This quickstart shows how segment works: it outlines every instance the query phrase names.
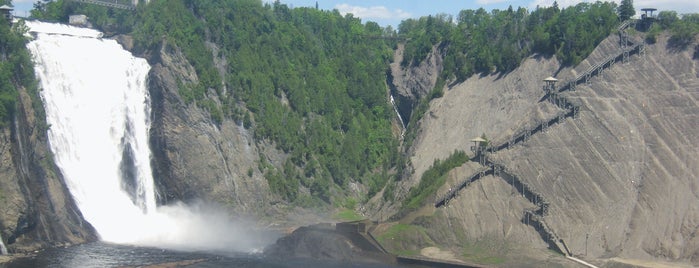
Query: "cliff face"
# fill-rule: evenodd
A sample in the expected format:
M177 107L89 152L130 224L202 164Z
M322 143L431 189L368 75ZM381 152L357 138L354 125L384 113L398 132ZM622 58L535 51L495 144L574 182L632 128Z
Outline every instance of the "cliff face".
M230 120L225 120L219 125L214 124L206 112L192 104L186 104L178 94L179 85L197 82L196 72L177 48L164 44L152 60L153 67L149 76L149 88L152 100L153 120L151 130L151 146L154 157L155 178L160 190L159 197L161 202L165 203L179 200L187 202L195 199L214 202L227 206L234 212L259 214L270 208L274 200L269 191L266 180L258 169L256 163L265 147L254 140L251 133L243 127ZM264 155L275 155L274 149ZM277 160L271 157L270 162L274 163Z
M698 61L692 50L678 51L671 49L666 38L659 38L659 42L647 47L646 55L632 57L628 64L616 64L586 85L578 86L576 91L568 93L571 99L582 104L584 108L579 119L568 121L561 126L533 138L530 143L497 156L551 201L550 224L568 244L573 252L580 253L585 251L585 237L589 236L587 248L588 255L596 257L619 256L629 258L653 258L699 264L699 241L696 235L699 225L699 190L697 183L699 156L699 138L695 135L699 129L699 76ZM583 71L597 59L610 53L609 39L606 46L600 46L589 59L574 70L561 73L570 76Z
M0 232L10 252L27 252L47 247L81 243L96 240L96 235L90 224L83 219L61 177L60 172L54 164L48 143L45 129L41 128L37 122L30 97L24 89L20 89L17 108L12 125L2 129L0 133L0 204Z
M413 111L419 100L426 96L433 89L442 70L442 64L443 60L438 47L434 47L425 59L417 64L413 64L405 68L400 64L403 60L404 44L399 44L394 53L394 60L390 67L390 71L388 74L388 85L395 100L398 111L403 119L406 125L409 121Z
M573 254L602 262L612 257L683 262L699 264L699 244L696 233L699 228L699 189L697 185L699 150L696 133L699 129L699 62L692 49L678 50L668 45L666 36L653 45L647 46L645 55L631 57L629 63L617 63L590 80L590 84L579 84L576 91L564 93L567 99L581 105L580 117L568 118L512 148L498 152L491 157L550 203L549 212L544 219L552 231L563 240ZM620 53L618 36L611 36L596 49L591 56L577 67L560 69L556 59L528 58L516 71L500 76L474 77L445 91L444 97L431 101L429 110L420 122L419 133L410 156L415 172L396 187L405 191L418 183L421 175L435 159L444 159L456 148L470 153L470 139L483 133L495 143L507 142L512 135L545 119L550 119L563 110L546 101L541 101L543 78L554 75L560 80L571 79L609 56ZM532 227L524 223L524 210L536 207L501 177L486 176L461 190L446 208L421 210L404 220L426 227L431 237L440 243L456 248L475 241L500 241L500 248L543 248L547 246ZM472 162L452 171L446 184L437 192L442 195L484 167Z

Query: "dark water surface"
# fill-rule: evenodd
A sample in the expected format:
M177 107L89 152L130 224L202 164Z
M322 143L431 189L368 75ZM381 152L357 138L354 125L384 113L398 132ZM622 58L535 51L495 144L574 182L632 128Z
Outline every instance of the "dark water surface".
M345 262L308 259L287 259L281 260L272 258L268 258L261 254L201 252L184 252L154 248L119 245L99 242L63 248L54 248L43 251L31 257L17 259L9 263L0 264L0 268L66 267L141 267L146 266L165 267L304 267L396 267L391 265L372 263L351 263Z

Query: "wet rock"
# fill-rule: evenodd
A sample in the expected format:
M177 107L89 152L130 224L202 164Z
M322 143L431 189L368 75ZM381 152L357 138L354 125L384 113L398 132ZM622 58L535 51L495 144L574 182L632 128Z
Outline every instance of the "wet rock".
M0 130L0 204L0 231L10 252L29 252L51 246L81 243L97 239L94 229L83 218L61 176L58 168L54 165L47 139L46 127L34 116L37 114L32 105L32 100L24 88L19 90L17 110L11 126Z

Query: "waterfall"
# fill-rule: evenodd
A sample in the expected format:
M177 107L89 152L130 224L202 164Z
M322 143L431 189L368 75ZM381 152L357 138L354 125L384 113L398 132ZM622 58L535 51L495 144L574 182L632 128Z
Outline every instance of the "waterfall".
M146 83L150 67L144 59L135 57L113 40L102 39L99 31L56 24L27 21L27 25L36 38L27 45L33 55L36 75L39 80L49 128L48 135L51 150L70 191L85 219L92 224L102 240L109 242L173 248L202 250L207 249L243 251L254 250L260 241L234 224L227 215L219 211L179 204L166 207L156 207L155 190L150 163L151 157L148 139L150 124L150 101Z
M392 94L390 94L390 101L394 109L394 110L398 117L400 122L401 122L402 129L401 136L403 136L407 127L404 122L402 117L396 105L395 100Z
M7 249L2 239L1 233L0 235L0 255L7 255L8 253Z
M146 77L150 67L145 60L134 57L114 40L101 39L98 31L55 24L28 22L28 26L37 33L37 37L28 46L34 56L36 73L42 89L42 95L50 128L48 134L51 149L73 196L86 219L92 224L104 240L112 242L129 242L134 240L133 233L123 231L135 228L136 222L124 219L136 219L156 210L156 206L148 143L150 103L146 85ZM128 192L120 189L135 183L136 192Z

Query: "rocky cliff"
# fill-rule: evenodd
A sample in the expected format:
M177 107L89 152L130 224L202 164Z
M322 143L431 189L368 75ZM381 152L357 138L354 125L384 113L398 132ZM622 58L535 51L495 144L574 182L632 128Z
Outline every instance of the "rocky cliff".
M655 44L646 46L646 54L630 57L628 63L615 64L563 96L581 107L580 117L566 119L510 149L497 152L490 157L548 202L550 206L544 220L552 232L562 239L572 254L600 263L608 262L609 258L642 259L651 266L658 261L698 264L699 243L696 237L699 226L697 178L699 158L696 133L699 129L699 81L698 60L692 49L683 50L669 45L665 36ZM470 139L484 133L494 143L504 144L519 131L536 126L541 120L554 118L562 109L542 99L543 77L555 76L562 81L573 78L610 56L621 52L619 36L610 36L577 68L561 68L555 58L532 57L511 73L471 78L446 90L444 97L431 101L429 110L421 121L410 159L415 172L396 186L404 191L418 184L421 175L435 159L444 159L455 149L470 151ZM459 253L469 251L468 245L487 245L513 261L512 251L527 251L548 246L536 229L528 225L523 211L537 207L502 177L486 176L461 189L448 206L436 209L429 205L401 220L424 226L434 241ZM484 167L473 162L453 170L437 195L444 194Z
M149 78L149 89L151 94L153 119L151 130L151 146L154 157L155 178L160 190L158 199L162 202L201 200L221 204L238 213L264 214L277 200L270 194L266 180L256 166L262 152L271 163L280 163L275 157L278 153L259 142L254 140L250 131L230 120L225 120L219 125L215 124L207 113L193 103L187 103L179 96L179 89L183 84L196 83L198 79L193 67L189 64L179 49L166 43L159 50L154 52L150 60L152 68Z
M391 95L395 98L397 109L404 121L403 123L407 124L411 117L413 111L416 107L420 99L424 98L433 89L442 70L443 57L439 47L433 47L432 51L428 54L427 58L420 62L406 67L402 66L402 62L404 57L404 44L398 44L394 54L394 59L390 66L390 70L387 76Z
M0 204L0 231L10 253L32 251L50 246L58 246L81 243L96 240L96 235L90 224L83 219L72 198L54 162L48 145L46 129L42 125L43 119L36 118L30 95L20 87L16 112L11 126L7 126L0 131Z
M699 189L697 183L699 156L698 138L695 134L699 129L699 72L697 68L699 61L693 54L693 50L676 50L669 45L666 38L660 38L658 43L648 46L645 54L631 59L629 63L614 65L588 84L568 94L571 99L584 105L581 116L534 138L524 146L496 155L499 160L507 163L531 185L547 197L551 204L550 224L567 243L573 252L579 254L587 251L588 256L595 258L616 257L686 261L699 265L699 241L695 234L699 228ZM576 68L562 72L562 77L572 76L583 71L599 59L612 52L609 43L615 41L607 39L588 60Z

